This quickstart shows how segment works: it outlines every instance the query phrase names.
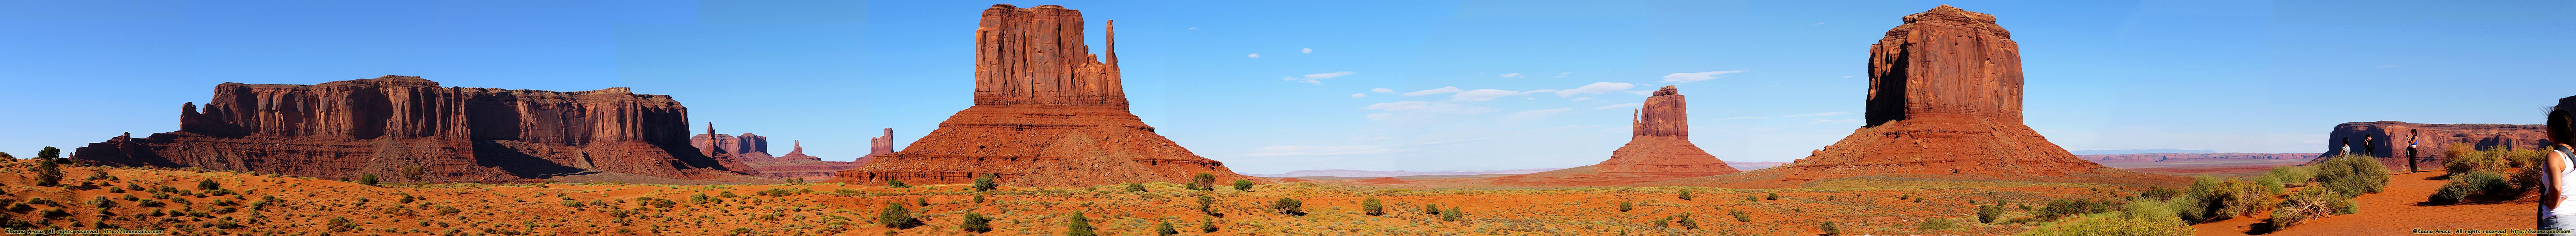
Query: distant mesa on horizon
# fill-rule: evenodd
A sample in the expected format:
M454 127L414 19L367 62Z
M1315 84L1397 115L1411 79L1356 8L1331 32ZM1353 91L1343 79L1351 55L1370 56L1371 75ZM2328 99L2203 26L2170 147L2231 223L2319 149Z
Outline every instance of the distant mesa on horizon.
M2074 150L2069 152L2075 155L2106 155L2129 154L2155 154L2178 153L2217 153L2213 150L2192 150L2170 149L2119 149L2115 150Z
M1491 178L1492 184L1516 186L1606 186L1720 175L1740 172L1738 169L1708 153L1689 141L1689 129L1685 96L1679 94L1677 86L1665 86L1652 93L1632 117L1632 141L1613 151L1611 156L1598 164L1543 172Z
M784 155L774 156L768 152L767 137L748 133L740 135L728 135L715 133L715 124L710 121L706 133L692 136L692 146L699 147L701 151L728 163L732 163L740 168L757 171L756 176L781 179L800 178L811 180L821 180L830 178L834 172L859 167L868 160L865 156L852 161L824 161L821 157L805 155L801 146L801 140L791 141L792 150ZM892 132L889 127L884 136L875 139L891 139Z
M1922 179L2108 183L2113 184L2170 185L2184 182L2186 178L2114 169L2080 158L2051 143L2023 123L2023 78L2019 49L2010 32L1997 25L1995 16L1945 5L1903 17L1904 24L1889 29L1869 50L1865 123L1851 135L1804 158L1782 166L1734 174L1634 184L1638 186L1704 186L1738 188L1784 188L1854 177L1877 177L1881 179Z
M1493 174L1522 174L1542 172L1546 171L1563 169L1565 168L1535 168L1531 169L1498 170L1478 171L1424 171L1420 172L1414 171L1380 171L1340 169L1288 171L1282 174L1245 174L1249 176L1274 178L1293 177L1389 177L1412 176L1441 175L1470 175Z
M1157 133L1129 111L1115 47L1114 20L1105 30L1105 62L1084 43L1082 12L1050 4L1026 9L999 3L984 10L973 38L975 46L973 105L953 115L928 134L899 151L875 155L861 167L835 172L832 182L874 184L895 180L916 184L966 183L981 175L996 175L1003 184L1017 186L1089 186L1121 183L1188 182L1197 174L1210 174L1222 182L1245 179L1263 180L1235 173L1220 162L1196 155Z
M2327 145L2321 156L2335 156L2344 154L2348 151L2377 157L2392 171L2407 171L2411 167L2417 170L2441 169L2449 157L2445 151L2452 145L2466 143L2479 150L2496 149L2524 150L2544 148L2548 144L2547 125L2483 124L2427 124L2392 121L2342 123L2334 126L2326 141ZM2413 157L2413 163L2409 166L2409 157Z
M328 82L312 85L222 83L216 86L211 100L201 108L192 102L182 106L180 130L141 138L124 135L77 149L72 158L85 163L110 166L193 167L215 170L273 173L320 178L356 178L371 174L389 182L432 182L521 183L550 181L694 184L775 182L747 175L757 171L731 168L718 159L705 156L689 143L686 108L668 95L632 94L626 87L574 92L485 88L449 87L418 77L388 75L376 78Z

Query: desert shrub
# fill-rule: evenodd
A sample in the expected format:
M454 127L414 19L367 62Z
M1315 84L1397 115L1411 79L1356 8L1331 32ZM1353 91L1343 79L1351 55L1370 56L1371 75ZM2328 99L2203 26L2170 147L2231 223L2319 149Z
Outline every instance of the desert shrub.
M60 156L61 150L55 147L48 146L38 150L36 159L49 162L57 161Z
M1197 197L1197 209L1204 214L1209 215L1218 215L1211 208L1211 206L1214 202L1214 197L1206 195L1201 195Z
M1124 190L1130 192L1146 192L1147 190L1146 186L1138 183L1125 183L1124 186Z
M930 204L931 203L927 202L926 197L921 197L923 198L916 198L916 202L915 205L922 206L929 206Z
M1271 207L1275 212L1283 214L1301 216L1306 214L1302 209L1302 202L1291 198L1287 198L1283 197L1275 201L1271 206Z
M907 188L910 187L903 182L899 180L895 179L887 179L886 184L887 186L897 188Z
M115 178L105 171L105 168L91 168L91 174L84 180L104 180L113 179ZM115 190L112 187L111 190Z
M2513 185L2505 180L2503 175L2492 171L2476 171L2464 174L2454 175L2451 180L2433 194L2428 197L2428 202L2437 203L2455 203L2467 201L2472 198L2505 195L2519 192L2513 191Z
M1950 219L1944 218L1933 218L1919 222L1916 229L1923 230L1934 230L1932 231L1959 229L1958 223Z
M49 161L40 161L34 169L37 174L35 178L35 184L39 186L59 186L63 176L59 166L55 162Z
M1213 184L1215 184L1215 176L1209 173L1199 173L1194 175L1192 181L1188 187L1190 190L1213 190Z
M2106 201L2096 201L2088 199L2059 199L2050 202L2033 213L2038 218L2044 220L2053 220L2063 217L2084 214L2097 213L2108 211L2110 207L2110 202Z
M2510 167L2531 167L2538 166L2545 161L2546 155L2549 151L2545 149L2524 149L2520 150L2512 150L2498 151L2497 157L2506 161Z
M2192 229L2177 218L2161 217L2140 218L2103 215L2089 215L2064 221L2049 223L2015 234L2023 236L2082 236L2105 235L2167 236L2178 236L2193 235Z
M196 184L196 188L200 190L207 190L222 189L221 184L216 182L211 179L200 179Z
M876 220L878 224L889 228L906 229L920 225L919 221L913 217L911 213L900 204L889 202L886 207L882 209Z
M2186 202L2177 205L2179 216L2182 220L2192 222L2207 222L2227 219L2238 216L2253 216L2257 209L2261 209L2270 204L2271 199L2266 188L2237 179L2222 179L2204 176L2197 178L2185 197L2175 201Z
M1686 229L1696 229L1698 225L1690 216L1686 211L1685 213L1679 214L1674 217L1678 219L1674 223Z
M1778 200L1778 195L1775 191L1775 193L1767 193L1765 200Z
M2004 211L2003 207L1999 205L1981 205L1976 212L1978 221L1981 223L1993 223Z
M1087 219L1082 212L1077 211L1073 213L1068 217L1066 225L1067 225L1066 236L1098 236L1095 232L1095 228L1089 224Z
M1437 206L1437 204L1424 204L1422 207L1422 212L1429 215L1436 215L1440 214L1440 210Z
M1749 215L1740 210L1729 210L1729 214L1733 217L1740 222L1751 222Z
M740 197L740 196L732 192L728 191L724 192L720 192L718 196L720 197L729 198L736 198Z
M2479 171L2494 170L2504 167L2509 163L2498 154L2503 150L2486 151L2472 150L2473 145L2466 143L2455 143L2446 150L2446 154L2450 155L2443 165L2444 169L2451 175L2455 176L2461 174Z
M1628 202L1624 201L1619 204L1617 209L1622 212L1625 212L1633 210L1633 202Z
M413 196L406 194L398 194L397 202L400 203L406 203L404 204L410 203L416 200Z
M562 200L561 205L568 207L572 207L576 208L584 206L584 203L577 200Z
M0 160L16 160L16 158L4 152L0 152Z
M1252 182L1248 180L1236 180L1233 184L1234 188L1240 191L1248 191L1254 187Z
M1440 212L1440 218L1444 221L1457 221L1463 217L1463 213L1457 206L1452 206L1448 209L1444 210Z
M961 221L960 228L963 231L979 233L989 232L993 229L989 224L991 219L977 213L971 212L967 212Z
M984 203L987 201L983 194L976 194L978 195L973 195L971 201L974 203Z
M2348 214L2357 213L2357 204L2348 197L2338 193L2332 193L2333 189L2320 188L2316 189L2304 189L2290 194L2280 206L2275 209L2268 220L2271 230L2278 230L2297 225L2307 221L2332 215Z
M2289 187L2305 186L2314 178L2315 172L2313 167L2291 166L2277 166L2263 175L2271 177Z
M997 175L993 173L985 173L987 174L980 175L973 180L971 187L974 191L990 191L995 189L999 186L995 182L997 178Z
M104 196L94 196L90 203L90 204L103 210L107 208L115 207L115 202L108 198Z
M1156 226L1155 230L1158 235L1174 235L1179 233L1169 221L1162 221Z
M2317 169L2316 180L2320 186L2334 188L2335 192L2353 196L2369 193L2377 193L2383 191L2390 177L2390 172L2373 157L2361 155L2341 155L2333 158L2316 165Z
M2268 194L2277 195L2285 192L2286 190L2281 181L2271 176L2260 176L2262 177L2257 177L2253 184L2259 188L2264 190Z
M1367 197L1362 203L1362 209L1365 215L1374 216L1379 216L1384 214L1383 204L1377 199L1373 197Z
M1840 235L1840 231L1835 222L1831 221L1825 221L1820 223L1817 227L1818 230L1823 232L1824 235Z
M378 177L373 174L362 174L358 179L357 183L364 185L371 186L378 186L379 182Z
M1215 222L1212 217L1202 216L1200 224L1200 231L1203 233L1211 233L1216 232L1219 230Z
M2514 192L2529 191L2535 189L2541 185L2540 179L2544 178L2543 171L2547 169L2545 166L2537 165L2521 167L2508 179L2512 186Z
M1692 200L1693 196L1691 195L1691 191L1686 189L1684 190L1680 190L1677 197L1683 200Z

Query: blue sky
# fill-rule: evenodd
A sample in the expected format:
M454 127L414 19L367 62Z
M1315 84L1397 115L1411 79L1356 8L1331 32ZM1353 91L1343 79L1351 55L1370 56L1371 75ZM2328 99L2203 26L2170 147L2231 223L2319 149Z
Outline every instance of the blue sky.
M692 125L716 121L720 132L769 135L779 150L790 140L807 140L809 154L841 161L861 155L878 128L895 128L898 143L907 145L970 102L972 33L980 11L991 4L1062 5L1085 12L1098 51L1103 20L1118 20L1126 88L1137 115L1186 148L1248 174L1317 169L1444 171L1568 167L1597 163L1626 140L1628 112L1652 88L1677 84L1690 101L1694 143L1727 161L1787 161L1832 143L1858 127L1865 85L1866 48L1904 16L1944 4L1996 15L2022 47L2028 123L2058 145L2075 150L2167 148L2232 152L2317 152L2334 123L2388 120L2428 123L2540 123L2540 108L2570 94L2576 3L2561 1L2430 2L2410 1L1362 1L1249 2L1073 1L1058 2L664 1L7 1L0 1L0 89L0 150L28 157L41 146L73 147L127 133L176 131L177 104L206 101L217 83L307 84L390 75L420 76L453 86L575 91L632 86L638 93L672 95L690 108Z

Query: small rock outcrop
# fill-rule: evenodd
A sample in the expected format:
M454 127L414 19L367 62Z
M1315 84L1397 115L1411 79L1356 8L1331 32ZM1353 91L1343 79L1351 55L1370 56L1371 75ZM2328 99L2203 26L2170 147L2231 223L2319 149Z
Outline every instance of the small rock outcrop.
M756 155L746 154L737 155L749 168L760 171L758 176L772 178L802 178L810 180L821 180L830 178L837 171L855 168L864 164L865 159L854 161L825 161L820 157L807 155L802 152L801 141L792 141L792 150L782 156L770 157L765 153L760 153Z
M2132 184L2176 184L2184 180L2180 177L2148 174L2114 169L2079 158L2048 141L2022 122L2021 106L2023 82L2018 48L2010 33L1998 25L1994 16L1943 5L1925 12L1908 15L1870 48L1869 85L1865 125L1848 137L1791 164L1736 174L1648 183L1642 185L1685 185L1757 188L1794 187L1813 181L1865 176L1930 179L1987 180Z
M1024 186L1072 186L1152 182L1184 182L1201 173L1212 174L1222 181L1251 178L1234 173L1219 162L1196 155L1158 134L1128 110L1115 51L1114 24L1109 29L1106 63L1091 54L1083 39L1082 13L1051 4L1026 9L1004 4L985 9L974 37L976 44L973 106L957 113L934 130L902 150L873 156L861 167L837 172L833 182L878 183L891 179L914 183L964 183L981 174L997 174L1005 184Z
M2408 171L2408 146L2413 143L2415 151L2414 166L2417 170L2439 170L2449 157L2445 150L2454 144L2467 143L2481 150L2499 148L2518 150L2541 148L2548 145L2547 125L2479 124L2424 124L2389 121L2343 123L2335 126L2326 142L2328 146L2324 153L2316 157L2338 156L2350 152L2378 157L2390 169L2396 171ZM2310 163L2324 160L2318 157Z
M892 153L898 151L895 147L893 139L893 132L891 128L884 128L882 136L870 138L871 152L862 158Z
M1694 145L1688 138L1689 130L1685 100L1675 86L1666 86L1654 92L1644 103L1632 120L1632 141L1613 152L1610 158L1595 165L1544 172L1493 178L1496 184L1528 186L1587 186L1627 184L1719 175L1740 172L1728 164Z
M687 180L729 180L750 179L688 145L687 110L669 96L633 94L626 87L576 92L449 87L417 77L385 76L377 78L304 85L223 83L215 87L212 100L202 108L190 102L182 107L179 131L136 137L124 135L77 149L73 158L91 164L120 166L195 167L214 170L249 171L327 178L355 178L368 173L396 182L533 182L552 177L607 172Z

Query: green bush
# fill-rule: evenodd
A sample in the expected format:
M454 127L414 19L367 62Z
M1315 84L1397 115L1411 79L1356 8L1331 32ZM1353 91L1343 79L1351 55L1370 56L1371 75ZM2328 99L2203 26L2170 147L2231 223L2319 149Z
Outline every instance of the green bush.
M35 178L35 184L39 186L59 186L63 175L57 163L50 161L40 161L34 169L37 174Z
M2177 200L2178 217L2183 221L2194 222L2211 222L2239 216L2253 216L2257 209L2265 209L2272 199L2267 189L2257 184L2235 179L2222 179L2204 176L2196 178L2185 197Z
M1179 233L1169 221L1162 221L1155 229L1158 235L1174 235Z
M900 204L889 202L886 207L882 209L876 220L878 224L889 228L906 229L922 224L918 220L913 217L911 213Z
M1439 217L1444 221L1457 221L1463 217L1463 213L1457 206L1453 206L1448 209L1441 211Z
M1424 204L1422 208L1422 212L1429 215L1436 215L1440 214L1440 210L1437 206L1437 204Z
M1682 200L1692 200L1693 196L1691 195L1691 191L1686 189L1684 190L1680 190L1677 197Z
M986 173L974 179L971 186L974 191L990 191L995 189L999 186L995 182L997 178L997 175L993 173Z
M2179 219L2173 218L2142 218L2113 216L2106 214L2079 217L2064 221L2048 223L2016 234L2022 236L2083 236L2106 235L2163 236L2177 236L2194 235L2193 230Z
M1089 224L1087 219L1082 212L1077 211L1071 214L1068 218L1066 222L1067 227L1066 236L1098 236L1095 232L1095 228Z
M1302 209L1302 202L1291 198L1287 198L1283 197L1275 201L1272 205L1273 210L1281 214L1301 216L1306 214Z
M1778 200L1778 195L1775 191L1774 193L1767 193L1767 195L1764 200Z
M1978 207L1977 213L1977 218L1980 223L1992 223L2004 212L2004 208L1999 205L1983 205Z
M1209 215L1216 215L1218 214L1212 211L1211 206L1214 202L1214 198L1211 196L1205 195L1197 196L1197 209L1204 214Z
M1674 223L1686 229L1696 229L1698 225L1690 216L1687 212L1685 212L1674 217L1678 218Z
M2088 199L2059 199L2050 202L2033 213L2037 218L2044 220L2054 220L2059 218L2083 214L2098 213L2110 210L2110 202L2106 201L2096 201Z
M910 187L903 182L899 180L895 179L887 179L886 183L888 187L901 188L907 188Z
M2265 176L2271 177L2290 187L2306 186L2315 176L2315 171L2313 167L2293 166L2278 166L2265 173Z
M2286 189L2283 185L2282 181L2270 176L2262 176L2257 178L2254 182L2255 186L2264 190L2268 194L2276 195L2284 193Z
M1935 218L1920 221L1915 229L1924 230L1931 230L1933 231L1959 229L1958 223L1950 219L1942 218Z
M1833 221L1825 221L1820 223L1817 227L1819 231L1822 231L1824 235L1840 235L1839 229Z
M1248 191L1254 187L1252 182L1248 180L1236 180L1233 184L1234 188L1240 191Z
M1215 221L1213 221L1213 217L1203 216L1200 225L1200 231L1203 233L1211 233L1219 231Z
M379 182L378 177L373 174L362 174L358 180L357 183L364 185L371 186L378 186Z
M1380 201L1372 196L1373 197L1367 197L1362 203L1363 213L1370 216L1379 216L1384 214L1383 206Z
M1138 183L1125 183L1124 186L1124 190L1130 192L1146 192L1147 190L1146 186Z
M1740 210L1729 210L1729 214L1733 217L1740 222L1751 222L1749 215Z
M1192 190L1200 190L1204 191L1209 190L1213 190L1213 185L1215 182L1215 176L1209 173L1199 173L1194 175L1189 187L1188 188Z
M2383 191L2390 178L2390 172L2373 157L2360 155L2343 155L2332 158L2317 165L2317 181L2322 187L2334 188L2335 192L2353 196L2369 193L2377 193Z
M973 212L967 212L961 221L960 228L963 231L979 233L983 233L993 231L989 223L992 220L983 215Z
M2513 184L2505 180L2503 175L2490 171L2476 171L2463 174L2454 175L2451 181L2439 189L2433 194L2428 197L2428 202L2437 203L2457 203L2471 200L2471 198L2500 196L2515 193Z
M60 154L61 150L55 147L48 146L38 150L36 159L49 162L53 162L60 158Z
M1626 202L1624 201L1619 204L1617 209L1622 212L1625 212L1633 210L1633 202Z
M2473 145L2466 143L2456 143L2449 146L2445 152L2448 156L2443 165L2445 170L2451 175L2456 175L2479 171L2495 170L2509 165L2502 156L2498 155L2501 150L2485 151L2473 150Z

